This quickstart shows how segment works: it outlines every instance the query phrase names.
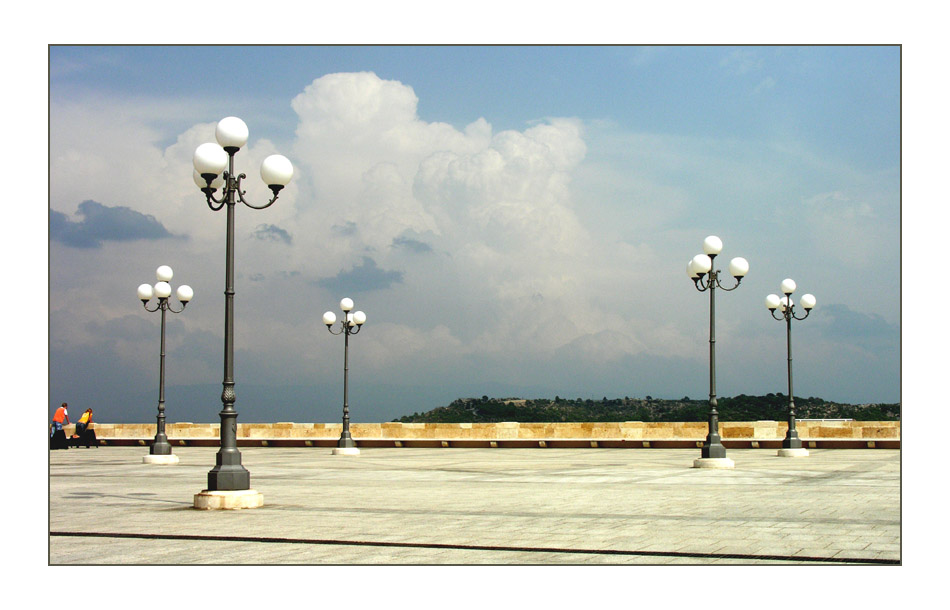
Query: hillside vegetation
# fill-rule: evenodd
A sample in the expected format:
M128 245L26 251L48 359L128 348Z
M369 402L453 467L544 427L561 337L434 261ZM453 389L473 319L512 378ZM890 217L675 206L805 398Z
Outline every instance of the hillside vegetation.
M555 422L592 422L625 421L661 422L682 421L705 421L708 417L708 399L694 400L687 397L677 400L647 398L585 399L572 399L557 397L553 399L482 398L459 398L448 405L394 420L405 423L425 422L430 423ZM852 419L862 421L888 421L900 419L900 403L854 405L831 402L818 398L795 398L796 415L797 419ZM786 420L788 400L784 394L770 394L763 396L738 395L730 398L718 398L719 421Z

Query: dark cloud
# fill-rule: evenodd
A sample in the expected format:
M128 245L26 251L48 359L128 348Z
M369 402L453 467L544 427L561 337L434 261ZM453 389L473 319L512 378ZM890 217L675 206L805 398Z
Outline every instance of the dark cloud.
M825 334L832 339L844 340L865 346L887 345L895 348L899 343L900 331L898 325L890 323L877 314L867 314L855 311L842 304L830 304L822 308L819 304L814 311L813 316L820 317Z
M287 231L275 225L267 224L261 224L256 229L252 236L255 238L264 241L279 241L288 245L292 245L292 237Z
M342 271L334 277L317 281L319 285L335 292L346 293L355 293L386 289L397 283L402 283L403 272L397 271L389 271L379 268L374 260L368 257L363 257L361 264L348 271Z
M432 252L432 247L427 243L407 237L401 236L393 239L392 246L393 248L405 250L413 253L422 254Z
M78 213L83 219L75 223L62 213L50 209L50 239L75 248L99 248L104 241L129 241L143 239L159 239L174 237L154 216L143 214L123 206L109 207L89 199L79 204Z
M357 226L353 221L348 221L341 225L334 225L330 228L334 233L340 236L351 236L357 233Z

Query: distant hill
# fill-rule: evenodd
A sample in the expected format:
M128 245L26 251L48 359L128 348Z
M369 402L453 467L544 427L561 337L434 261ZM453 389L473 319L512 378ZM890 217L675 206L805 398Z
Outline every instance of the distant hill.
M694 400L687 397L677 400L647 398L622 398L593 400L561 398L547 399L491 398L484 396L480 398L460 398L446 406L392 420L404 423L487 423L507 421L516 422L591 422L624 421L663 422L678 421L707 421L709 412L708 399ZM852 419L862 421L891 421L900 419L900 403L851 405L826 401L820 398L795 398L796 419ZM762 396L742 395L718 398L719 421L787 420L788 397L780 393Z

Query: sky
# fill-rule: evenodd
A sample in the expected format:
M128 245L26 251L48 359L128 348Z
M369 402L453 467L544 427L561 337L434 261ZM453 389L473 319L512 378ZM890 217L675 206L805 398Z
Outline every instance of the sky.
M946 224L945 7L929 2L801 3L791 11L754 2L568 5L530 2L437 3L269 4L266 9L237 0L213 14L196 12L194 2L137 7L106 0L95 5L57 6L54 20L37 4L11 10L2 62L8 91L3 158L9 173L4 258L4 403L10 421L66 400L74 413L94 406L98 421L154 421L158 389L159 321L134 296L162 263L174 267L173 286L190 283L196 299L168 322L167 402L169 421L219 421L223 345L224 217L208 209L191 180L191 153L226 115L243 117L252 135L237 161L253 201L262 201L257 166L272 151L289 156L296 178L271 209L237 211L236 387L239 421L339 421L342 399L342 338L328 335L319 318L347 295L368 315L367 327L352 341L351 413L355 421L379 421L444 404L460 395L705 397L708 392L708 299L688 281L684 268L709 233L723 238L722 262L743 255L752 269L737 291L717 294L718 395L785 391L785 333L762 304L787 276L818 298L817 309L794 329L796 395L850 401L902 400L904 555L915 559L941 545L932 528L916 537L914 524L941 523L931 485L912 484L934 464L931 415L941 412L945 330L939 311L947 292L939 278ZM66 43L229 44L237 41L339 44L657 44L662 46L554 47L49 47ZM724 45L774 43L903 45L899 47L673 46L685 43ZM33 489L44 473L17 467L15 487ZM541 587L505 589L571 595L538 579ZM42 544L19 548L43 566ZM840 589L818 578L827 595ZM42 470L42 456L25 461Z
M100 411L100 421L141 421L156 412L159 315L148 315L134 296L139 283L155 283L155 267L167 263L197 294L184 313L167 319L166 400L170 421L207 421L219 397L223 356L224 213L211 212L192 181L192 154L224 116L240 116L252 130L249 143L236 159L252 200L267 201L258 173L262 157L280 151L295 164L295 178L272 208L237 210L235 406L250 421L317 421L337 417L342 405L342 339L330 336L319 319L348 296L369 316L364 332L351 343L350 402L353 421L384 421L471 395L542 397L708 396L708 295L697 293L684 268L709 233L723 238L722 268L733 255L748 258L752 269L739 290L717 295L717 393L721 396L786 391L785 332L761 303L788 276L820 303L807 321L793 324L797 394L853 403L900 401L900 51L899 47L64 47L50 48L50 407L65 400ZM242 93L209 93L200 83L219 65L242 65ZM872 266L881 276L883 298L859 305L854 299Z
M294 178L273 206L260 211L239 204L236 211L235 380L239 421L338 421L342 414L343 338L329 335L320 318L348 296L369 320L350 344L349 398L352 421L387 421L469 396L707 398L709 391L709 298L687 278L686 264L711 234L725 243L716 267L726 271L731 257L746 257L752 269L737 290L716 292L717 395L787 392L785 327L770 317L763 300L788 276L818 301L808 320L793 323L795 395L852 403L901 401L901 48L895 46L50 46L49 57L49 407L94 408L98 421L151 421L157 412L161 315L147 313L135 296L139 283L154 283L158 265L173 267L172 288L188 283L196 294L184 312L166 319L166 408L169 421L217 421L223 374L225 213L211 211L192 180L192 153L227 115L247 122L251 137L234 161L252 204L261 205L268 195L258 173L265 155L283 153L294 165ZM867 278L874 275L875 295L868 299Z

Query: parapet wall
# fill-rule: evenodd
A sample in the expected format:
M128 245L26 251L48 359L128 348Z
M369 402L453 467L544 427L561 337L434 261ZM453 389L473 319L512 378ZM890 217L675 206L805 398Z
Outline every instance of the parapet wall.
M457 423L351 423L349 431L359 446L422 447L442 446L447 447L691 447L701 445L707 434L707 422L657 422ZM810 448L837 447L900 448L900 421L801 420L795 425L804 445ZM342 433L342 424L302 423L238 423L237 428L238 445L245 446L334 446ZM788 427L786 422L772 421L720 422L719 431L725 447L767 448L780 447ZM149 444L156 434L156 424L118 424L96 423L94 428L101 445L120 444ZM219 424L171 423L166 425L166 434L173 445L217 445L220 437ZM72 434L73 426L66 426L67 435Z

